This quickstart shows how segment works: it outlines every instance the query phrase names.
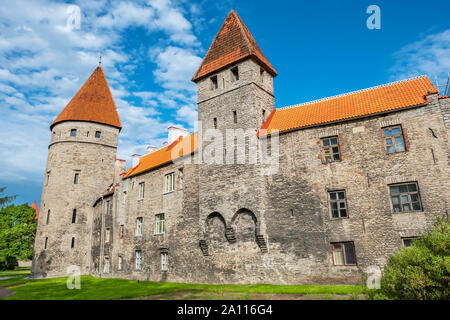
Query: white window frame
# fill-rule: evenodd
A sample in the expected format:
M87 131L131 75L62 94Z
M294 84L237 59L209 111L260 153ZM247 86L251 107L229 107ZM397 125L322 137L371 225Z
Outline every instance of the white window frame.
M164 194L166 194L174 192L174 172L172 172L167 174L166 173L164 180Z
M142 251L140 250L135 250L135 270L137 271L141 271L142 269Z
M142 231L143 219L142 217L138 217L136 220L136 234L134 235L138 236L142 236Z
M118 258L118 271L121 271L123 268L123 260L122 256L119 255Z
M155 235L159 235L164 234L165 230L165 213L155 214L155 229L154 233ZM162 216L162 220L161 218Z
M165 272L166 271L168 270L168 252L161 252L161 271Z
M144 199L145 191L145 184L144 182L140 182L139 185L139 195L138 200L142 200Z

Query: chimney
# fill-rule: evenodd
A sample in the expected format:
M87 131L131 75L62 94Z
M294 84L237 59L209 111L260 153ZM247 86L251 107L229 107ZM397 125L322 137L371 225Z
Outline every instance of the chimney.
M168 128L168 143L169 145L173 143L174 141L180 137L180 136L185 137L188 135L188 131L184 129L172 126Z
M132 167L134 168L139 164L140 156L139 154L133 154L132 157Z
M147 146L147 153L145 154L149 154L152 153L158 149L159 148L157 148L154 146Z

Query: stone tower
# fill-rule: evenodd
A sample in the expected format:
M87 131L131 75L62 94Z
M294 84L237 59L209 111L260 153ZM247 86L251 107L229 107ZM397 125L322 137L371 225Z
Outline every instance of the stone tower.
M201 245L204 251L214 255L215 259L221 263L226 264L242 254L249 258L259 259L265 250L264 220L265 202L265 180L261 173L261 166L257 163L251 163L251 156L255 156L250 149L250 143L261 144L257 137L257 132L274 108L274 100L273 79L277 74L249 31L235 11L231 11L220 29L199 68L192 79L198 86L198 107L199 121L203 135L203 162L200 166L199 175L199 198ZM208 145L215 138L210 139L208 130L216 128L223 138L223 156L219 154L221 150L215 150L213 164L208 163ZM245 159L243 164L242 153L232 150L231 145L233 141L239 146L245 145ZM234 138L230 138L229 133L234 134ZM222 158L224 165L218 163Z
M69 266L73 265L80 266L82 275L89 272L90 258L90 242L92 207L99 194L114 182L114 170L118 140L121 124L106 78L100 65L51 125L51 135L40 208L41 213L39 217L33 257L32 277L40 277L65 275Z

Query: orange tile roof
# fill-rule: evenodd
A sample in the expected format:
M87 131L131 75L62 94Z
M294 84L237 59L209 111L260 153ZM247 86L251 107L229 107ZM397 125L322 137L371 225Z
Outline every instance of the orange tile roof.
M171 163L175 160L191 154L197 151L198 145L198 134L194 133L186 137L180 137L170 145L162 148L144 156L140 159L139 163L135 168L131 168L124 173L123 178L124 179L131 177L149 170L158 166L166 164Z
M36 213L35 220L38 220L39 216L39 211L36 201L34 201L31 207L32 208L34 209Z
M274 76L278 75L275 70L265 56L248 29L236 12L232 10L227 17L212 43L200 66L191 80L195 82L208 75L241 60L252 57L265 68L265 70Z
M100 123L113 126L121 129L121 124L119 116L105 76L101 67L99 65L89 78L51 125L50 129L58 123L65 121L84 121Z
M307 127L370 115L423 104L427 102L426 96L430 90L433 94L439 92L425 75L421 77L414 78L387 84L375 87L328 98L318 100L280 109L274 110L258 132L258 136L263 136L270 133L272 130L287 131L298 128ZM263 129L267 129L266 133Z

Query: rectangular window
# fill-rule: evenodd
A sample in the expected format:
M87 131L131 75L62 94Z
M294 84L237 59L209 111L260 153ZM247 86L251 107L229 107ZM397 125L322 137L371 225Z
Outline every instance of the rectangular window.
M71 242L71 248L74 248L75 244L75 237L72 237Z
M106 214L109 214L107 215L111 214L112 210L112 202L109 200L107 200L106 203Z
M72 220L72 224L76 223L76 216L77 212L76 214L76 209L73 209Z
M169 193L174 191L174 172L165 175L165 187L164 191L165 193Z
M101 136L101 131L96 131L95 134L95 138L100 138Z
M47 215L46 224L48 225L50 221L50 214L51 212L49 208Z
M110 271L110 264L109 257L105 257L104 260L104 273L109 273Z
M118 270L121 271L123 267L123 260L122 256L118 256Z
M72 129L71 131L71 135L72 137L76 137L77 133L77 129Z
M180 189L183 189L184 178L183 173L183 168L180 168L179 171L179 185Z
M218 89L218 81L217 76L214 76L210 78L211 80L211 86L212 90L214 90Z
M410 247L415 241L419 239L419 237L411 237L407 238L402 238L403 246L406 247Z
M164 224L165 220L164 213L159 214L155 215L155 234L164 234Z
M44 245L44 249L47 249L48 241L48 237L46 237L45 240Z
M162 252L161 255L161 271L167 271L168 269L168 253L166 252Z
M237 123L237 111L233 111L233 120L236 125Z
M109 243L110 241L110 228L106 228L105 233L105 243Z
M139 183L139 200L145 199L144 198L144 192L145 184L146 183L143 182Z
M356 260L354 246L353 242L348 242L344 243L332 243L331 246L332 256L333 260L333 264L338 266L341 265L356 265Z
M136 232L136 236L142 236L142 229L143 219L144 218L141 217L137 218Z
M214 129L217 129L217 118L213 118L213 121Z
M123 239L124 235L124 225L119 225L119 239Z
M138 270L142 270L142 254L141 250L136 250L135 253L135 259L136 257L135 266L135 270L140 271Z
M264 110L262 110L262 112L263 124L266 120L266 111Z
M348 216L346 201L346 195L344 190L340 190L342 191L333 191L329 192L329 196L330 206L332 218L336 219L339 218L347 218Z
M417 183L413 183L401 184L393 185L389 186L391 199L392 204L394 212L398 212L421 211L422 207Z
M239 72L238 67L233 68L231 69L232 77L232 81L235 81L239 80Z
M384 139L387 153L389 153L404 152L405 150L404 137L403 139L402 127L399 125L395 126L394 126L383 128Z
M74 178L74 184L78 184L79 180L79 173L75 173Z
M340 153L338 141L338 137L336 136L334 137L324 138L320 139L322 140L322 145L324 156L325 161L328 162L340 161L341 157L340 158Z

